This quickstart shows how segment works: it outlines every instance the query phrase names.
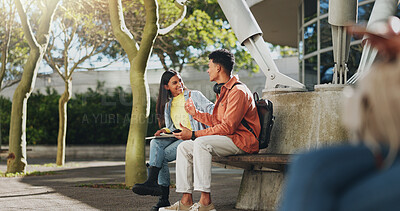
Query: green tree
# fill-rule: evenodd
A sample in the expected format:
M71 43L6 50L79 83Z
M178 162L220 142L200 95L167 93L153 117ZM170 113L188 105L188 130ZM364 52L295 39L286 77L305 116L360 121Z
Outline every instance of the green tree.
M35 81L39 66L43 57L49 41L50 28L54 13L60 0L41 0L39 6L41 13L37 23L38 27L36 34L33 33L31 25L28 20L27 14L20 0L15 0L18 13L20 17L25 38L29 44L30 50L27 62L25 63L21 80L13 95L11 115L9 139L9 154L7 162L7 173L25 172L27 163L26 158L26 126L27 102L35 84Z
M55 21L58 31L54 33L50 42L45 58L46 61L54 71L58 73L63 80L65 85L65 90L59 100L59 125L57 143L57 154L56 165L65 165L65 152L67 129L67 105L72 95L72 74L81 65L95 56L104 52L111 45L114 40L111 30L110 22L106 12L104 1L89 2L82 0L72 0L70 1L63 1L61 8L56 12ZM62 43L62 45L56 45L56 43Z
M0 91L18 82L20 78L22 70L21 68L22 64L26 61L28 50L28 46L27 42L23 40L23 33L19 23L16 19L15 15L16 13L16 8L12 0L4 0L0 2L0 70Z
M188 1L186 18L169 33L157 38L153 47L154 54L158 56L164 69L172 68L180 72L186 64L192 65L198 69L204 69L208 61L208 54L216 48L227 48L232 50L235 54L237 69L245 69L253 72L257 72L259 68L253 61L251 56L243 46L238 42L234 33L226 19L217 1L218 0L197 0L197 1ZM135 10L129 9L126 10L126 23L127 27L132 33L134 37L141 37L141 31L144 27L144 21L139 21L144 19L145 13L142 5L134 5ZM180 14L179 10L173 9L174 5L169 3L168 0L159 0L160 11L160 28L170 25Z
M121 0L109 0L110 17L114 34L124 50L127 53L130 64L130 80L133 98L132 103L132 112L126 150L125 181L127 186L132 186L136 183L144 181L146 177L145 158L144 154L145 150L145 142L144 138L147 130L147 125L149 113L149 88L146 79L146 69L147 63L151 54L154 43L160 31L167 32L170 30L163 31L159 27L159 19L158 14L159 10L157 0L144 0L145 24L140 37L140 46L132 34L127 28L125 24L124 13ZM181 5L180 9L185 9ZM132 8L133 11L138 8Z
M1 16L6 18L4 20L3 18L4 25L4 35L1 37L3 38L1 44L1 53L0 80L0 89L2 86L2 82L5 74L8 57L8 54L13 25L14 19L15 10L12 5L11 1L8 1L8 5L6 5L5 1L1 1ZM6 7L7 8L8 7L9 8L9 12L7 13Z

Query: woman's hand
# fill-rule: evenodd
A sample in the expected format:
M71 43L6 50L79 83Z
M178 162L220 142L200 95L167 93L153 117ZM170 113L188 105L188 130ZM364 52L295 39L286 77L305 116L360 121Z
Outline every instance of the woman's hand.
M190 140L192 135L192 131L185 127L181 124L180 125L180 126L182 130L181 132L177 133L172 133L176 136L175 137L181 140Z
M192 99L192 98L189 98L185 103L185 110L188 114L193 116L194 114L195 116L196 110L193 100Z
M157 131L156 132L154 135L155 136L160 136L160 133L164 133L168 132L164 129L161 129Z

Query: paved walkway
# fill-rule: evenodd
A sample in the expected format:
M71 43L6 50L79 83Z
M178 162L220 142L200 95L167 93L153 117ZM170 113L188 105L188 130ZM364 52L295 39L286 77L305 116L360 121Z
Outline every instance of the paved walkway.
M45 176L31 176L20 178L0 178L0 210L107 210L149 210L158 201L158 197L146 196L139 196L135 194L130 190L118 189L77 187L82 184L119 184L124 182L124 169L125 165L123 161L75 161L67 162L64 167L47 167L43 164L56 162L54 161L36 159L28 161L27 171L55 171L57 174ZM242 174L242 170L231 170L213 167L212 186L212 197L217 210L238 210L234 209ZM180 199L180 194L175 193L175 189L171 189L171 194L170 199L172 203ZM0 171L6 172L6 162L3 158L0 162ZM171 179L175 180L174 167L171 167L172 172ZM194 195L195 202L199 199L199 192Z

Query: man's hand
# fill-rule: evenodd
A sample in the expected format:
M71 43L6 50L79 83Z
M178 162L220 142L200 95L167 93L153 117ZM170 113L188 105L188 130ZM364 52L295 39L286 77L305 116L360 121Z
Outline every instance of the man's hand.
M185 103L185 109L187 113L193 116L194 114L195 116L196 110L193 100L190 97Z
M156 132L154 135L155 136L160 136L160 133L164 133L168 132L164 129L161 129L157 131Z
M180 126L182 130L182 132L176 133L172 133L176 136L175 137L181 140L190 140L192 135L192 131L185 127L181 124L180 125Z

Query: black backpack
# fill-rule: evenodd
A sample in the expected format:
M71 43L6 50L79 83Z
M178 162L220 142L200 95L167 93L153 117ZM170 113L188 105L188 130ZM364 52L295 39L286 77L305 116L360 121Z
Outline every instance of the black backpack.
M273 115L273 105L271 101L267 99L260 99L258 93L256 92L255 91L253 95L255 103L260 121L261 129L258 140L259 142L259 149L263 149L267 147L270 141L270 139L272 128L274 124L275 117ZM243 118L241 122L250 132L252 132L255 137L257 137L253 130Z

